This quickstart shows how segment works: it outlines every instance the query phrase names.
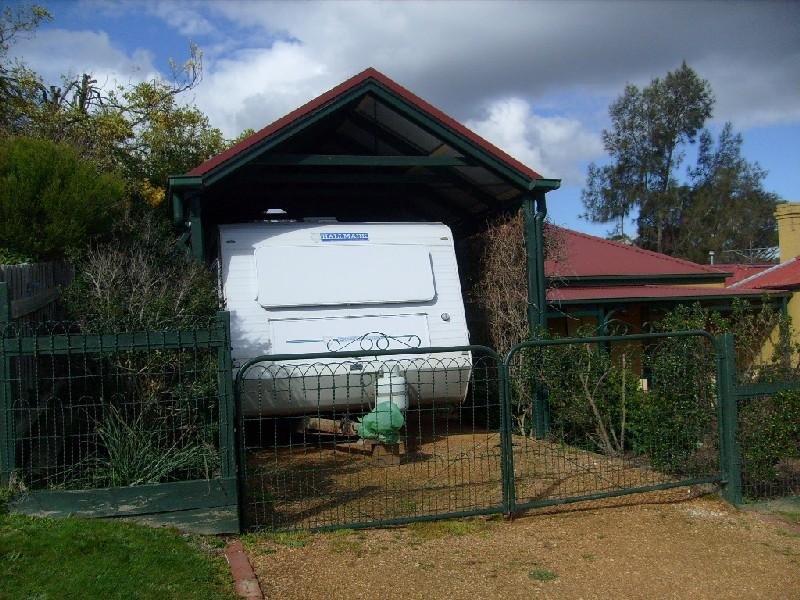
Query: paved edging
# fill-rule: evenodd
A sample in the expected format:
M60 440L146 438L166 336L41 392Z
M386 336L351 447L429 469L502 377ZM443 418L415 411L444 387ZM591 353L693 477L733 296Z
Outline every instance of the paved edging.
M238 596L250 600L263 600L263 595L260 586L240 540L236 539L229 543L224 553L229 565L235 584L235 590Z

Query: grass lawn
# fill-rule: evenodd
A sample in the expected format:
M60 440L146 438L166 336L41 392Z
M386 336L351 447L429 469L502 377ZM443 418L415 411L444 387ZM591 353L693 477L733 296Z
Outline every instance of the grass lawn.
M212 599L233 598L233 587L225 561L218 549L208 546L209 542L216 543L216 539L191 537L170 530L149 528L129 523L70 518L64 519L35 518L17 514L0 514L0 599L133 599Z

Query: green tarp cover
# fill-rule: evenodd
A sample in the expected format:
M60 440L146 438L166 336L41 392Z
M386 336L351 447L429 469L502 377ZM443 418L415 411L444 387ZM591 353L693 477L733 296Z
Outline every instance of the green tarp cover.
M399 431L404 425L405 420L402 412L393 402L383 402L376 405L374 409L363 417L360 422L360 427L358 432L361 438L366 439L374 439L387 444L397 444L399 437Z

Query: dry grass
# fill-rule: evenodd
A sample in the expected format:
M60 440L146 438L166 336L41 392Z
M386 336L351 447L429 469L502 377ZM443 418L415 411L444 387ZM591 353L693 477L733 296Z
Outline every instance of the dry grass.
M764 521L758 514L737 511L712 498L687 499L683 489L575 505L570 510L544 511L511 522L480 518L397 528L312 535L302 548L279 544L251 535L247 547L266 597L291 599L428 598L633 598L694 598L781 599L800 598L800 537L786 536L778 525Z

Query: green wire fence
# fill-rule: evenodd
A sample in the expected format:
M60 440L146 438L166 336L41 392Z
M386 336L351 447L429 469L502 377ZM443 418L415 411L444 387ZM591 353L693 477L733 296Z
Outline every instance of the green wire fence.
M148 515L167 524L201 524L204 531L318 529L373 526L492 513L514 514L525 509L645 492L659 494L676 487L719 488L730 502L800 493L800 384L789 374L766 381L738 381L732 335L713 337L704 331L533 340L517 345L504 358L485 346L422 348L364 339L342 346L346 351L301 355L260 355L232 369L229 315L222 311L200 327L184 330L122 333L88 332L75 323L4 324L0 330L0 478L17 492L14 507L28 512L93 516Z
M121 333L86 333L77 323L6 324L0 332L0 478L18 492L17 508L52 514L130 514L171 513L228 507L224 527L237 529L236 508L234 418L228 313L221 312L202 329Z

